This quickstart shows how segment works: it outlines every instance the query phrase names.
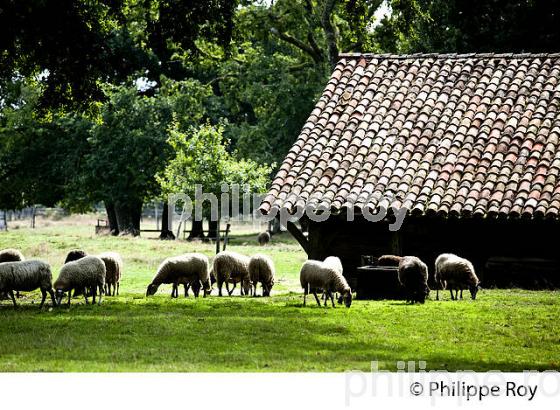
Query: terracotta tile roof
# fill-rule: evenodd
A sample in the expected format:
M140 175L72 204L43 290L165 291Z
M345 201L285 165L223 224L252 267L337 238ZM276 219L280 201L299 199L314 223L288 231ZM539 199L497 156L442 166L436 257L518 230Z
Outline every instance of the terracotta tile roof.
M347 207L376 209L380 206L406 207L412 214L434 214L446 216L560 217L560 54L371 55L345 54L340 59L322 95L280 168L260 208L263 213L282 207L293 213L297 207L326 207L337 213Z

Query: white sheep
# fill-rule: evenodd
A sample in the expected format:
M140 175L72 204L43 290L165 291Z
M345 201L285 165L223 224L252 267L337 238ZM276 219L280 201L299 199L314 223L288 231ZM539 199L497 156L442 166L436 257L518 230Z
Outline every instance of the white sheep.
M237 284L240 283L241 289L241 294L249 294L251 289L251 283L249 271L250 257L238 253L227 251L222 251L214 258L213 267L213 271L216 276L217 284L219 292L219 296L222 296L222 287L225 282L227 292L231 296ZM233 283L233 287L230 292L229 283Z
M330 266L336 270L341 276L343 273L343 267L341 261L338 257L332 256L328 256L324 261L324 263L328 266Z
M438 256L435 263L435 281L438 286L435 299L439 300L439 287L450 290L451 300L457 300L459 290L461 290L461 299L463 289L469 289L472 299L475 300L480 286L480 282L475 272L474 267L471 262L454 254L446 253ZM454 296L453 290L457 291Z
M62 267L59 275L54 284L57 302L60 306L64 293L68 292L68 305L69 307L73 290L83 292L85 299L87 305L88 302L88 293L85 289L89 289L93 298L93 303L96 303L97 290L99 293L99 298L98 303L101 304L102 296L104 292L106 269L104 262L99 257L93 256L87 256L83 258L66 264Z
M429 293L428 280L428 270L426 264L416 257L411 256L400 257L400 261L398 267L398 277L399 281L404 288L406 293L407 302L413 303L416 302L424 303Z
M106 252L97 256L104 262L106 268L105 287L105 295L112 296L119 295L120 281L122 276L123 266L123 261L121 257L118 253L114 252Z
M322 290L326 293L325 307L329 298L331 299L333 307L335 306L332 292L336 291L341 294L339 301L343 301L347 307L351 307L352 297L351 289L343 275L339 273L336 269L322 261L308 260L303 265L300 272L300 283L304 291L304 307L306 304L306 297L310 292L314 295L319 306L321 305L317 295L318 291Z
M385 266L383 267L391 266L398 267L403 257L394 255L381 255L377 260L377 265L380 266Z
M146 294L148 296L154 295L161 284L173 284L172 297L178 297L178 288L179 284L184 284L187 291L187 285L192 286L197 297L200 286L192 284L200 284L204 290L204 297L211 293L211 282L208 268L209 264L207 255L197 253L190 253L165 259L160 265L152 281L148 286Z
M250 258L249 265L249 271L250 277L253 287L253 296L256 296L257 285L260 281L263 291L263 296L270 296L271 290L274 284L275 274L275 270L274 263L271 258L263 254L255 254Z
M324 263L329 266L336 270L340 275L343 275L343 267L340 258L334 256L330 256L326 258L325 257ZM323 292L322 299L322 300L326 300L327 298L327 294ZM341 299L339 298L338 297L339 303L341 303Z
M19 250L15 249L3 249L5 250L0 250L0 263L11 262L25 261L25 257L23 255ZM0 292L0 300L3 299L5 294L2 292ZM19 298L20 296L19 291L16 292L16 297Z
M13 291L32 291L39 288L42 294L42 300L40 306L41 309L46 299L47 292L50 295L54 306L56 305L55 298L52 287L52 275L50 266L44 262L36 260L29 261L0 263L0 292L4 292L9 295L15 307L17 306Z
M265 232L260 233L257 238L257 240L260 246L264 246L268 244L270 242L271 238L271 237L270 233L265 231Z

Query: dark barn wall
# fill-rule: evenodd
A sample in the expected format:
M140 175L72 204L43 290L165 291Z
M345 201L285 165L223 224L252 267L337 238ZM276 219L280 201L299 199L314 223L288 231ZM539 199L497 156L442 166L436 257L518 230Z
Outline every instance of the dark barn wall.
M360 263L360 255L380 255L389 253L418 256L427 264L432 278L435 259L440 253L449 252L455 253L472 261L484 286L519 286L531 288L548 287L560 287L560 258L557 241L553 239L560 230L560 224L552 220L539 220L463 219L446 219L425 217L407 218L398 232L390 232L387 223L375 223L359 220L348 222L342 218L332 217L328 220L320 223L313 222L309 223L309 258L314 259L322 259L330 255L335 255L341 258L345 273L352 285L356 269Z

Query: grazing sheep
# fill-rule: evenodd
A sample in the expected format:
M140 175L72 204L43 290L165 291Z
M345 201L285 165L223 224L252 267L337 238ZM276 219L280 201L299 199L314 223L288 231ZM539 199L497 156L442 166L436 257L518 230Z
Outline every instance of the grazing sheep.
M332 256L328 256L323 262L334 269L341 275L343 274L343 267L341 261L338 257ZM326 300L328 294L324 293L323 292L322 299L322 300ZM342 303L342 301L340 297L338 299L338 304Z
M429 293L429 288L427 283L428 277L428 270L426 264L422 262L419 258L412 256L406 256L401 258L398 268L398 277L399 281L406 291L407 297L407 302L413 303L417 302L424 303Z
M85 257L89 255L84 251L79 249L74 249L76 250L72 250L68 253L64 263L66 264L67 263L76 261Z
M13 262L25 261L23 254L19 250L13 249L5 249L0 251L0 263ZM0 300L8 296L4 292L0 292ZM19 291L16 291L16 297L19 298L20 296Z
M327 296L325 303L326 307L328 298L330 297L333 307L335 306L332 291L338 291L341 295L340 301L344 301L346 307L351 307L352 295L351 290L344 276L338 272L335 268L324 262L313 260L308 260L303 265L300 272L300 283L304 291L304 307L306 304L306 297L308 293L313 293L318 304L320 307L320 302L317 296L317 291L323 290Z
M462 298L462 289L469 289L472 299L475 300L479 288L480 282L475 272L474 267L470 261L453 254L440 254L435 263L435 282L439 286L436 295L436 299L439 300L439 288L444 289L449 288L452 300L457 300L460 289ZM457 291L454 296L453 290Z
M51 297L54 307L56 304L52 286L52 275L50 266L44 262L36 260L29 260L31 261L11 262L0 263L0 292L6 292L10 297L15 307L17 306L13 291L32 291L39 288L42 294L42 300L40 306L41 309L48 293Z
M256 296L257 285L260 281L263 291L263 296L270 296L271 290L274 284L275 270L274 263L271 258L263 254L256 254L251 257L249 263L249 271L250 277L253 287L253 296Z
M328 256L324 261L325 264L333 268L334 269L341 275L343 274L343 267L341 261L338 257L332 256Z
M148 286L146 294L148 296L154 295L161 284L173 284L172 297L178 297L178 288L179 284L184 284L186 296L188 290L188 286L192 286L197 297L201 285L204 290L204 298L211 292L211 281L208 269L209 262L207 256L199 253L190 253L184 255L167 258L160 265L156 274Z
M23 255L19 250L13 249L3 249L5 250L0 250L0 263L11 262L16 262L25 261L25 259Z
M60 306L64 294L68 291L68 307L70 304L72 292L77 290L83 292L85 299L87 305L88 303L88 293L85 289L89 289L93 298L93 303L96 303L97 292L99 289L99 298L98 303L101 304L102 296L104 292L106 269L104 262L99 257L93 256L87 256L83 258L66 264L62 267L59 275L54 284L57 302Z
M391 255L382 255L382 256L378 258L377 263L378 266L391 266L398 267L400 263L402 258L401 256Z
M106 252L97 256L104 262L106 268L105 287L105 294L108 296L112 296L119 295L120 280L122 275L123 267L123 262L121 257L118 253L112 252Z
M270 233L265 231L265 232L260 233L257 238L257 240L260 246L264 246L270 243L271 237Z
M241 294L249 294L251 289L251 283L249 271L249 267L250 257L229 251L222 251L214 258L213 267L213 271L216 276L217 284L219 292L219 296L222 296L222 287L225 282L227 291L230 297L239 281L241 288ZM233 287L230 292L229 283L233 283Z

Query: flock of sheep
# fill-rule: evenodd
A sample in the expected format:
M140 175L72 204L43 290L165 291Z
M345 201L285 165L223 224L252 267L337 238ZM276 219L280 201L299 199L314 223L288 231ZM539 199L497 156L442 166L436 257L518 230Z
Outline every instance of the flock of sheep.
M446 253L438 256L435 262L435 273L434 277L436 286L436 300L439 300L439 289L449 289L452 300L457 300L459 296L459 290L461 299L463 290L469 290L474 301L480 287L480 282L475 272L473 264L466 259L450 253ZM428 284L428 269L426 264L417 257L413 256L407 256L383 255L377 261L377 265L382 266L394 266L398 267L398 280L405 290L407 301L411 303L419 302L423 304L430 291Z
M15 307L19 291L33 291L39 288L42 294L41 308L49 294L54 306L60 305L66 296L68 306L73 296L83 295L87 305L91 296L94 303L101 303L103 295L114 296L119 294L119 286L123 270L123 261L118 253L109 252L94 256L80 250L72 250L68 255L57 279L52 284L52 271L47 263L37 260L26 261L21 252L13 249L0 251L0 298L9 296ZM197 298L202 290L204 298L211 293L213 284L217 283L218 293L221 297L224 284L229 297L239 283L241 294L257 296L257 284L261 284L263 296L270 296L275 280L275 267L271 258L263 254L248 256L224 250L214 257L212 265L206 255L199 253L190 253L165 259L159 267L146 292L146 296L154 295L162 284L172 284L172 297L178 297L180 284L184 286L184 292L186 297L190 288ZM330 256L323 261L309 260L304 263L300 272L300 284L304 291L303 302L305 307L308 294L313 294L318 305L322 306L317 293L321 293L326 307L329 300L335 307L335 294L338 293L338 303L350 308L352 301L352 291L344 276L340 258ZM472 264L467 260L452 254L442 254L436 260L435 278L438 288L450 290L452 299L457 299L459 290L468 289L474 300L480 284ZM409 303L424 302L429 293L427 266L418 257L385 255L378 259L377 264L381 266L398 266L398 280L405 289Z

